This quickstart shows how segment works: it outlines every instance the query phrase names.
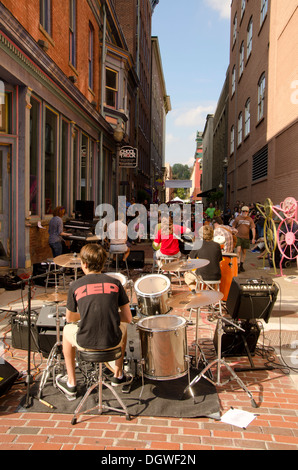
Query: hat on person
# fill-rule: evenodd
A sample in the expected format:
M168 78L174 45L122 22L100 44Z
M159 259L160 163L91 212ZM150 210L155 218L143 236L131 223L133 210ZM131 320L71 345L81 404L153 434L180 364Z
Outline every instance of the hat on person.
M243 206L241 209L242 212L245 211L249 212L249 207L247 206Z

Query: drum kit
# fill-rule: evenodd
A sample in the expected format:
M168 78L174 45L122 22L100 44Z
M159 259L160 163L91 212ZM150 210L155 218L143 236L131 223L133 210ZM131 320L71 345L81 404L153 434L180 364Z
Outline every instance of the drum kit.
M253 406L256 406L251 394L236 374L221 357L221 337L223 333L222 322L221 301L224 294L215 290L194 291L171 296L171 283L169 277L163 274L152 274L141 276L134 284L121 273L107 272L106 274L120 280L124 288L131 288L130 302L131 310L133 310L133 286L137 301L136 312L132 324L128 326L128 335L124 368L134 376L139 375L142 379L141 398L144 386L144 377L153 380L160 381L177 379L188 375L188 385L184 392L190 391L193 397L192 385L203 377L217 385L223 385L220 380L220 366L224 364L232 376L251 398ZM218 358L209 365L204 357L204 370L190 383L190 364L192 359L188 352L187 331L188 323L184 317L168 313L173 309L190 310L196 310L196 335L195 344L196 350L195 357L197 366L199 356L198 333L199 316L202 308L210 306L215 304L219 305L218 319L219 323L218 333L219 337ZM53 383L55 384L54 376L63 369L62 354L62 346L60 335L59 303L66 300L66 294L53 293L55 294L45 294L44 300L56 303L56 343L50 353L39 387L39 398L41 398L43 388L51 372L53 376ZM209 260L197 259L170 262L164 266L166 271L193 271L208 264ZM78 268L79 257L73 256L66 261L64 254L54 260L55 264L65 267ZM218 373L216 382L206 374L214 365L218 365ZM114 364L107 364L109 369L113 370Z

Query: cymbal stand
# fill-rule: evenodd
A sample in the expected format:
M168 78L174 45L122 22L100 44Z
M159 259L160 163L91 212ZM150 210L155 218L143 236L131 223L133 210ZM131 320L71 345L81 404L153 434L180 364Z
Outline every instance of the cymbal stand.
M51 373L52 374L53 380L53 384L56 388L55 376L56 378L56 372L60 373L64 373L64 364L62 360L62 344L60 336L60 328L59 305L59 301L55 302L56 306L56 342L50 352L47 362L46 368L43 373L42 376L39 387L38 398L40 399L42 396L42 391Z
M222 337L224 333L223 326L223 321L227 322L231 324L238 329L243 331L243 329L229 320L222 317L221 302L219 302L219 314L217 314L218 320L217 330L218 338L218 344L217 359L208 364L192 381L188 387L186 387L185 391L200 380L203 377L211 383L216 386L222 387L232 380L236 380L239 386L246 392L250 399L252 407L257 408L257 405L252 395L243 382L237 375L227 362L221 357L222 349ZM223 382L221 380L221 366L224 366L230 372L231 376L229 379ZM206 372L210 370L214 365L217 365L217 376L216 381L207 376L206 377Z

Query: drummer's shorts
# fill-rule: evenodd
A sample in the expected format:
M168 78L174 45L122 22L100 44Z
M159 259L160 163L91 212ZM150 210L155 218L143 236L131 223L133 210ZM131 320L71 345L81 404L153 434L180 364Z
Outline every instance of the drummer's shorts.
M77 333L79 329L79 325L76 323L69 323L64 326L63 333L63 338L64 338L74 347L81 351L95 351L93 350L80 347L77 342ZM122 338L120 342L117 346L110 348L104 349L106 350L113 349L116 347L122 347L125 334L127 330L127 323L122 323L121 321L120 326L120 327L122 334Z
M236 247L239 246L244 249L249 249L250 247L250 241L249 239L241 238L237 237L237 242Z

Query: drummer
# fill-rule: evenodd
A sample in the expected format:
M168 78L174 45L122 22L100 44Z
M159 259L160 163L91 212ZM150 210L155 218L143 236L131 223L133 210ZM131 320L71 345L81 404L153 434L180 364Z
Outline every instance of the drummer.
M169 217L162 217L160 229L158 231L154 240L154 244L160 248L156 252L157 264L161 265L159 258L163 257L176 258L180 258L181 256L178 237L179 239L183 233L189 233L191 230L181 225L173 224L173 216L169 214Z
M238 230L234 228L229 226L223 225L223 220L219 217L215 217L213 221L214 235L214 237L224 237L225 240L223 246L223 252L228 253L233 253L234 251L235 244L233 234L235 237L238 232Z
M133 379L125 375L123 371L123 361L126 347L127 333L127 326L132 320L128 297L120 281L101 272L108 255L100 244L87 244L80 251L81 267L85 275L72 283L69 290L66 311L66 324L63 331L63 351L67 373L64 377L60 374L56 378L56 384L59 389L66 394L68 398L75 399L77 391L75 369L76 350L105 350L120 346L122 350L122 356L115 363L114 377L110 378L113 386L130 383Z
M222 254L220 246L218 243L213 241L214 231L212 225L204 225L199 231L199 236L203 239L200 244L200 240L195 243L201 246L192 250L190 254L190 258L193 259L197 258L202 259L206 259L210 262L205 266L196 270L196 275L201 276L202 279L206 281L216 281L220 282L221 278L221 274L220 263L222 260ZM184 276L185 281L191 290L195 290L197 285L197 278L192 272L187 272Z

